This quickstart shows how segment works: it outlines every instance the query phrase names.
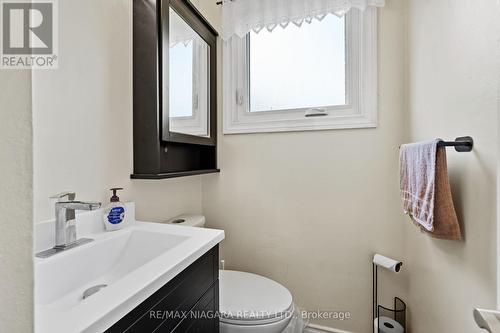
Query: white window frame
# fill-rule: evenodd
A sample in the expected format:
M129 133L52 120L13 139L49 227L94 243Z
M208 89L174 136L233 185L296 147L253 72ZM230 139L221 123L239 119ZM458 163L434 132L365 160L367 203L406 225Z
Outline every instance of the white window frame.
M224 69L223 134L320 130L356 128L372 128L378 126L377 95L377 8L367 8L364 12L356 9L351 10L346 16L346 105L322 107L329 115L316 117L305 117L305 109L281 110L257 112L249 112L249 94L247 38L234 37L224 43Z

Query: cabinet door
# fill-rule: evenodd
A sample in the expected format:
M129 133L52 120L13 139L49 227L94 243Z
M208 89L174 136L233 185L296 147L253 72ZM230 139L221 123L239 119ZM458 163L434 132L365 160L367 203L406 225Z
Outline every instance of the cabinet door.
M192 309L190 315L181 322L172 332L179 333L219 333L218 303L219 293L217 281L213 286ZM159 328L156 332L170 332L170 331Z
M212 290L214 285L218 280L218 246L214 247L155 293L107 330L106 333L146 333L155 332L161 327L161 331L170 332L176 328L184 319L183 314L191 310L207 294L208 290Z

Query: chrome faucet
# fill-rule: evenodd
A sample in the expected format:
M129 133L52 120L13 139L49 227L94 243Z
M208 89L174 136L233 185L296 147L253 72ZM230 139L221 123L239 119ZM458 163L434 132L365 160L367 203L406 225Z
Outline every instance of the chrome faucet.
M75 201L76 194L72 192L63 192L50 198L59 200L55 204L55 246L52 248L41 252L35 255L41 258L47 258L60 252L94 241L91 239L85 238L77 239L75 220L75 210L94 210L101 207L101 203L97 202L89 202Z

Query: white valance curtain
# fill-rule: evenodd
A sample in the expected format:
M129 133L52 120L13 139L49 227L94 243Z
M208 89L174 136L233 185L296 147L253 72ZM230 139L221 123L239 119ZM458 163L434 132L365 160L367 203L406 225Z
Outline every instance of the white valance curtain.
M223 0L223 29L222 38L227 41L233 36L244 37L248 32L253 31L258 32L265 28L271 31L278 26L285 27L291 23L301 26L304 22L309 23L314 19L322 20L326 15L331 14L341 16L345 14L352 8L363 10L370 6L381 7L385 6L385 0Z

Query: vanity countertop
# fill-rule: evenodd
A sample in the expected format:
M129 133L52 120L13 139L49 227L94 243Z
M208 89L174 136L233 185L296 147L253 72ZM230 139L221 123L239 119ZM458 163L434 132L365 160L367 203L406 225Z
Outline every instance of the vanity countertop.
M77 227L78 237L93 238L92 242L45 259L35 258L35 329L36 333L81 332L102 332L120 319L208 251L224 239L224 231L220 230L143 222L137 222L129 217L128 225L124 229L112 232L104 232L99 211L77 215ZM51 242L48 238L51 221L35 226L35 252L42 250ZM89 288L101 284L107 284L107 286L86 299L82 299L83 292ZM127 204L129 215L133 216L134 204Z

